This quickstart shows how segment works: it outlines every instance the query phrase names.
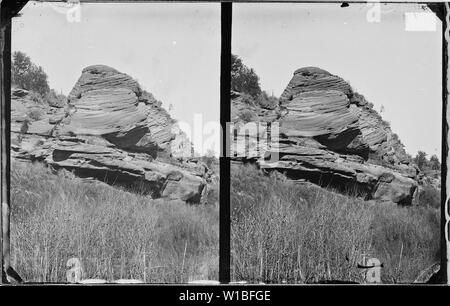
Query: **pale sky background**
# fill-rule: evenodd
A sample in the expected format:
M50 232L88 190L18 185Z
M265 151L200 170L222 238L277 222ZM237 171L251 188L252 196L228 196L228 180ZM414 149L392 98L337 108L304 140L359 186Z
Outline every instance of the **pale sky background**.
M219 124L220 110L220 3L165 3L130 3L97 4L85 3L81 4L80 22L69 22L65 13L68 7L62 3L53 4L29 2L21 12L23 16L13 19L12 51L20 50L28 54L33 62L42 67L49 77L50 87L67 95L75 84L84 67L95 64L106 64L138 80L141 86L163 102L163 106L168 110L171 103L174 107L170 112L174 118L193 125L195 114L201 115L204 124L210 120ZM217 136L214 151L220 152L220 141ZM196 151L201 152L200 140L193 145ZM213 134L209 131L204 136L202 143ZM192 140L194 135L188 135Z
M427 12L415 4L395 4L381 5L380 23L369 22L366 17L369 7L365 4L351 4L345 8L340 8L340 4L233 4L232 52L241 57L246 65L255 69L260 78L261 88L280 97L296 69L307 66L317 66L345 79L379 111L383 104L384 110L381 114L383 118L391 123L392 130L399 135L408 152L414 156L420 149L431 155L436 154L440 159L441 153L442 75L442 24L436 17L436 30L429 32L413 32L405 31L405 12Z

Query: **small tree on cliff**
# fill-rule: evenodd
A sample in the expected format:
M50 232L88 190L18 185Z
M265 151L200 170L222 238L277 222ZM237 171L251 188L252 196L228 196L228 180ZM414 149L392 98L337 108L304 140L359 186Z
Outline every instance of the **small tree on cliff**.
M214 149L211 148L207 150L205 154L202 158L203 162L207 165L207 167L211 169L213 165L213 164L218 162L217 158L216 158Z
M261 93L261 89L259 83L259 78L253 69L248 67L244 65L241 59L235 55L231 55L231 90L243 93L247 93L256 98Z
M430 159L430 166L432 170L439 170L441 169L441 165L439 160L437 156L436 155L432 155Z
M427 154L423 151L418 151L418 152L415 158L414 159L415 164L419 167L419 169L423 171L428 165Z
M43 97L44 97L49 93L50 89L48 83L48 77L43 68L32 63L30 57L24 53L20 51L13 52L13 59L11 73L12 71L12 83L20 87L25 89L34 91L38 93Z

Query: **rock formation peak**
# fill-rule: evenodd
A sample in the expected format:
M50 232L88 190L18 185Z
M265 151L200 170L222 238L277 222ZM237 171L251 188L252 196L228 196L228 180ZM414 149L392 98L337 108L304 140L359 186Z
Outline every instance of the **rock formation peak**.
M97 65L92 65L88 66L83 69L82 68L82 73L88 72L96 74L110 73L114 73L115 74L119 73L117 70L109 66L101 64L95 64Z
M294 76L296 74L304 75L302 76L317 75L331 75L329 72L323 69L316 67L308 66L310 67L303 67L298 69L294 72Z

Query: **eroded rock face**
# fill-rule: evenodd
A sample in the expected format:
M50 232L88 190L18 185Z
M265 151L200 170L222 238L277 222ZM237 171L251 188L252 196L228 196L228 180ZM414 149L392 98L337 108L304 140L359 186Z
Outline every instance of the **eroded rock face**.
M173 133L172 126L176 123L156 100L152 99L151 95L141 89L138 83L129 76L110 67L99 65L84 68L82 74L69 95L69 102L71 114L64 126L60 131L62 135L96 135L101 136L123 149L147 153L156 156L159 151L170 150L170 143L181 131L177 134Z
M12 91L12 157L19 160L40 161L57 169L61 168L66 169L81 177L97 179L113 185L117 185L158 198L179 199L187 202L200 203L207 188L208 170L203 164L190 162L192 155L192 145L187 137L178 127L175 122L152 95L142 90L138 83L127 75L107 66L97 65L85 68L69 96L67 108L63 109L35 103L29 96L28 92L18 89ZM37 115L30 116L31 110Z
M344 192L352 192L369 199L405 204L411 204L417 185L418 170L411 164L401 142L391 130L389 126L364 98L363 96L353 91L350 85L341 78L319 68L308 67L297 70L279 100L279 104L275 109L265 110L254 104L247 108L238 93L232 94L232 109L233 119L239 127L234 139L232 151L237 152L235 159L252 159L263 169L274 169L285 173L292 179L304 179L323 186L333 187ZM251 112L256 120L270 122L268 126L242 122L240 114L244 109ZM258 120L265 117L266 120Z

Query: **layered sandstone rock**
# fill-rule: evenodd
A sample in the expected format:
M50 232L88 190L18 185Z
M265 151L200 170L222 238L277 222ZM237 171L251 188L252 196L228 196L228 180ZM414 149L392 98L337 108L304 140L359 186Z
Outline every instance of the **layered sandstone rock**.
M143 152L156 156L158 151L168 150L170 143L177 135L172 132L172 127L175 123L169 115L156 101L149 98L149 94L142 90L137 82L127 75L107 66L95 65L83 69L82 74L69 95L69 101L71 117L61 130L62 135L96 135L104 137L119 147L124 149Z
M333 187L344 192L354 192L368 199L387 201L410 205L416 191L418 170L411 164L402 144L389 126L364 98L363 96L353 91L350 85L341 78L319 68L308 67L297 70L279 100L279 104L275 109L265 110L254 103L249 108L244 104L239 93L232 94L232 108L233 120L237 125L232 149L235 153L235 160L250 159L258 163L261 168L282 171L292 179L307 180L323 186ZM253 116L257 120L271 123L266 125L242 122L240 114L243 110L252 112Z
M200 203L207 188L208 170L203 164L190 162L192 155L192 145L187 137L179 128L175 122L152 95L142 89L137 82L127 75L107 66L97 65L83 69L82 74L68 97L68 105L64 109L52 107L44 103L35 103L28 92L18 89L12 91L12 157L19 160L43 162L57 169L66 169L81 177L92 178L147 194L155 198L179 199L187 202ZM40 116L30 116L30 111L33 111Z

